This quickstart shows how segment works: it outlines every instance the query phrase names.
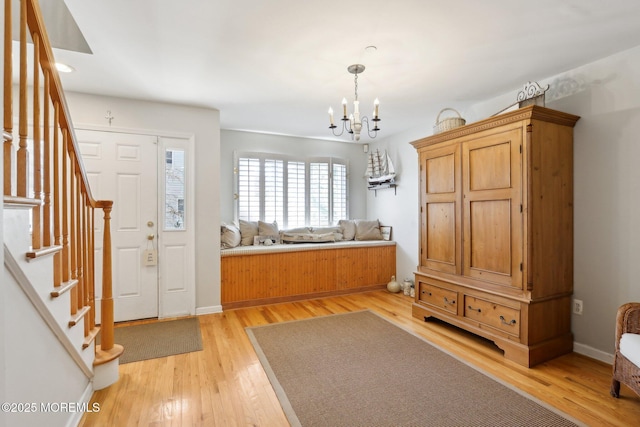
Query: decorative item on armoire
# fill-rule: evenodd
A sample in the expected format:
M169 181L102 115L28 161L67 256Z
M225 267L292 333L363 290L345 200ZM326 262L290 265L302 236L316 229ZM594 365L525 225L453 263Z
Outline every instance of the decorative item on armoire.
M436 124L434 125L433 132L434 135L439 133L457 128L465 125L466 121L467 120L463 119L458 111L452 108L443 108L439 113L436 119ZM452 111L456 113L458 117L449 117L440 119L440 117L444 111Z
M528 81L518 93L516 98L516 102L510 105L497 113L492 116L494 116L530 105L535 105L543 107L545 106L545 92L549 89L549 85L543 88L536 82L532 82Z

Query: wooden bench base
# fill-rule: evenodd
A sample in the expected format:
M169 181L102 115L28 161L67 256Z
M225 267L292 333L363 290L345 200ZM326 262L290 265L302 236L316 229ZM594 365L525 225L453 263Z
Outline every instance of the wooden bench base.
M223 309L252 306L373 290L383 288L396 273L396 246L392 243L388 245L343 247L332 248L324 245L312 250L259 253L247 253L221 257L221 296Z

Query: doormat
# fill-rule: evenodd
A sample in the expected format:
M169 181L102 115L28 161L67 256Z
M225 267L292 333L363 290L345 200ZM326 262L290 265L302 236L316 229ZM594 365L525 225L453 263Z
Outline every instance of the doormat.
M119 327L114 328L114 343L124 346L124 352L120 358L120 364L128 363L203 350L200 327L198 317L182 319Z

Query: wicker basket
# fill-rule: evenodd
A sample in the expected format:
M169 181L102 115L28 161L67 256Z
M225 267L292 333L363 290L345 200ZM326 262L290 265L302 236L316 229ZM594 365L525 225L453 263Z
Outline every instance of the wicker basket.
M436 119L436 123L434 127L433 133L436 134L446 131L454 129L461 126L465 125L466 121L461 116L459 112L454 109L450 108L443 108L439 113ZM445 118L441 120L440 117L443 112L448 110L452 111L456 113L458 117L453 117Z

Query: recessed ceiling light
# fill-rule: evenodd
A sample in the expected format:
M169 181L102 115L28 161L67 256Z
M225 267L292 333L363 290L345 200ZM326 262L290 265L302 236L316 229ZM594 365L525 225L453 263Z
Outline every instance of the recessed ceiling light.
M365 47L365 51L368 53L375 53L377 51L377 47L373 45L372 45Z
M70 73L76 70L72 67L66 64L62 63L55 63L56 68L59 72L66 73Z

